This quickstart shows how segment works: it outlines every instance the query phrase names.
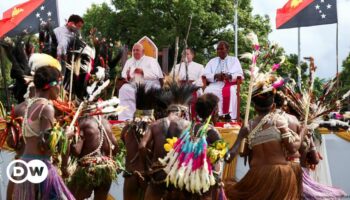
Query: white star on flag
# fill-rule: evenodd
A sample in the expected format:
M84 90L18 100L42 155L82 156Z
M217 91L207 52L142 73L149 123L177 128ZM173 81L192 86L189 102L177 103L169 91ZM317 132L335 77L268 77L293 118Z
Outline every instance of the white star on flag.
M40 16L40 14L38 13L36 13L36 17L39 18Z
M51 15L51 12L50 11L47 13L48 17L52 16Z
M322 10L319 10L319 13L322 13Z
M321 0L321 3L324 3L324 0Z
M46 8L43 6L42 5L40 9L43 10Z
M321 7L317 4L315 7L316 9L317 10Z
M321 15L322 19L325 19L327 17L325 16L327 15L323 14Z
M330 9L332 5L330 4L328 4L327 7L327 9Z

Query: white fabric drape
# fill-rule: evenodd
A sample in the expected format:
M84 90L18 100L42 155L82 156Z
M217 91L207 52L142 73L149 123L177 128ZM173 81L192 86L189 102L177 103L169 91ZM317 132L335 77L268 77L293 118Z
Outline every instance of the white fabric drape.
M323 158L316 167L315 171L310 170L310 176L316 181L322 184L329 185L327 186L332 186L332 181L330 173L328 158L327 154L326 141L324 135L322 135L322 144L321 144L317 141L315 141L316 148L319 153L320 151L320 153Z

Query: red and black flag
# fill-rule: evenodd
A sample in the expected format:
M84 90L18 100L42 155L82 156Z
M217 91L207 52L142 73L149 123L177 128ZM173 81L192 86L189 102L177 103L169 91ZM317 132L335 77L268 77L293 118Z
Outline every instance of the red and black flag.
M57 6L57 0L29 0L24 3L14 6L3 13L3 18L0 22L0 37L5 35L10 37L18 35L22 33L29 33L34 34L39 32L40 25L49 22L53 28L58 27L59 25Z
M304 27L318 25L337 23L337 7L336 0L289 0L284 6L284 7L277 10L276 21L276 29L282 29L300 27Z

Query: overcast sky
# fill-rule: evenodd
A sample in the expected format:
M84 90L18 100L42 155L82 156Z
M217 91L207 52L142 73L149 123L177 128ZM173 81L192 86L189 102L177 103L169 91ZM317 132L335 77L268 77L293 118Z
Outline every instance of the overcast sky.
M336 24L311 27L301 28L301 57L312 56L315 58L315 62L317 66L317 76L324 78L332 78L336 73ZM276 9L282 7L288 0L252 0L254 11L253 9L254 14L269 15L273 32L269 35L270 40L278 43L285 49L287 53L297 53L297 29L288 29L276 30L275 25ZM338 0L338 11L339 33L339 69L341 69L342 61L346 58L350 51L350 14L346 12L350 12L350 0ZM94 3L111 2L108 0L58 0L60 22L62 25L70 14L78 14L82 15L91 4ZM19 3L25 2L25 0L0 0L0 13L4 12L7 9Z

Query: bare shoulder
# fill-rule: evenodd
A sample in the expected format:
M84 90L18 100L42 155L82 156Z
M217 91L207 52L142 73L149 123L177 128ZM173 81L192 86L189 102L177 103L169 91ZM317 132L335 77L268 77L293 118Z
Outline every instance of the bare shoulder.
M174 121L180 129L185 129L186 128L190 125L190 121L180 118L181 119L177 120Z
M27 106L28 105L26 101L23 102L15 106L14 111L15 117L17 117L24 116L25 112L25 110Z
M96 122L96 120L91 117L83 117L79 119L79 127L82 129L89 129L95 127L99 126L98 125Z
M51 104L46 104L42 105L44 106L42 109L42 116L44 116L51 119L52 117L52 119L54 118L55 110L53 105Z
M102 121L102 123L104 127L105 128L109 130L111 129L112 125L111 124L107 119L103 118Z
M288 128L289 117L287 115L278 113L275 113L273 117L275 123L277 127L283 127L287 126Z

